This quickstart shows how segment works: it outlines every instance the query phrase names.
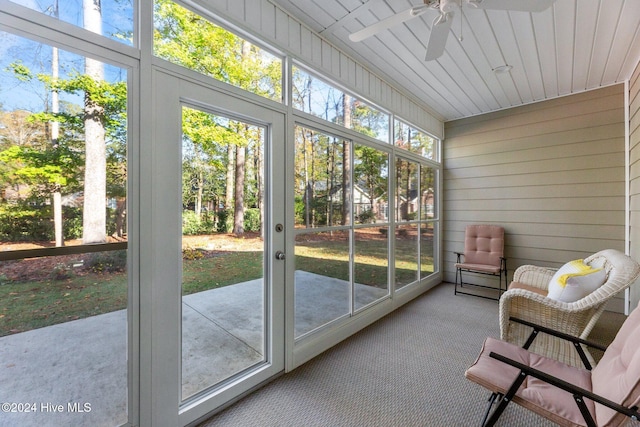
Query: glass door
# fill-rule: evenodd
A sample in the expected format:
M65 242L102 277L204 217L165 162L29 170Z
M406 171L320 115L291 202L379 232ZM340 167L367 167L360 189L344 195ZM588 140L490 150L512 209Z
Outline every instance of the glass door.
M158 165L158 185L165 187L156 204L162 207L159 217L167 216L166 236L158 238L159 251L171 251L175 255L159 268L167 268L167 274L160 277L167 309L157 316L169 324L169 331L162 333L163 347L177 358L158 365L153 375L173 389L170 405L179 416L178 425L188 424L231 400L284 369L284 223L284 167L271 167L284 161L284 116L280 113L241 100L205 86L157 73L159 109L157 117L167 118L158 124L157 141L163 145L158 155L163 166ZM163 366L171 367L172 373L163 372ZM177 274L170 271L169 265L176 267Z

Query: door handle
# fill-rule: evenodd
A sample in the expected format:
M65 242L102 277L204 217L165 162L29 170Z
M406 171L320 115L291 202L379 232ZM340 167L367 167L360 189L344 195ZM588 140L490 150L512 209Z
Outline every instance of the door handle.
M277 251L275 254L275 258L278 260L285 260L286 257L284 252L280 251Z

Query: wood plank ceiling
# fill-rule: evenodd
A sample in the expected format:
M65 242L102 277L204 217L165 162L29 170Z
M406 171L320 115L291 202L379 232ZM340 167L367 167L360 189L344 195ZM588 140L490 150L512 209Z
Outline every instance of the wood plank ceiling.
M556 0L551 8L539 13L471 9L465 6L455 17L443 55L437 60L426 62L424 57L432 23L439 11L432 10L356 44L348 39L350 34L399 12L421 4L422 0L270 0L395 86L403 89L442 120L447 121L602 87L628 80L640 59L640 0ZM495 74L492 69L507 64L514 67L509 73Z

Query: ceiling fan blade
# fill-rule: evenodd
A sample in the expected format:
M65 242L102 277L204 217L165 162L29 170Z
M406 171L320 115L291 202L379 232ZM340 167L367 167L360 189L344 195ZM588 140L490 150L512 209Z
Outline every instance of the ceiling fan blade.
M467 4L472 7L475 7L480 9L503 10L507 10L531 12L541 12L552 6L555 0L468 0Z
M443 54L449 33L453 20L454 12L450 12L445 14L442 14L434 20L428 43L425 61L430 61L438 58Z
M349 35L349 39L354 42L359 42L382 31L418 16L427 11L427 7L425 5L421 5L406 10L397 14L391 16L365 28Z

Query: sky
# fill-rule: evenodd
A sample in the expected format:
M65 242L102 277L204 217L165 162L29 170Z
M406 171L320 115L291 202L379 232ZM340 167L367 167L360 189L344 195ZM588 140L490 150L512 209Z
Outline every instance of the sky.
M45 92L43 85L35 80L31 82L20 82L9 68L10 63L20 62L34 74L38 73L51 74L51 61L52 47L14 35L0 31L0 83L0 104L3 110L23 109L33 112L43 111ZM84 69L84 57L65 51L59 50L60 63L59 74L62 79L74 72L82 73ZM126 70L105 64L105 80L112 82L126 80ZM82 94L77 95L61 94L60 100L82 105Z
M18 61L25 65L34 73L51 74L51 57L52 47L15 35L0 31L0 104L4 110L25 109L33 112L42 111L44 107L44 90L41 84L20 82L15 77L13 73L7 69L9 64ZM132 32L133 12L131 0L102 0L103 24L103 33L107 36L130 46L132 42L120 36ZM64 21L75 25L82 26L82 0L59 0L59 18ZM60 78L74 71L83 73L84 67L84 57L60 50ZM15 3L51 15L56 0L11 0ZM112 82L126 79L126 71L117 67L105 65L105 79ZM61 95L61 100L78 104L82 103L81 95L68 95Z
M132 4L133 0L101 0L103 20L103 34L126 44L132 45L131 40L124 40L119 34L127 33L130 34L133 32L133 9ZM53 17L54 6L57 2L59 11L59 19L66 22L82 27L82 10L83 0L10 0L13 2L31 9L39 11Z

